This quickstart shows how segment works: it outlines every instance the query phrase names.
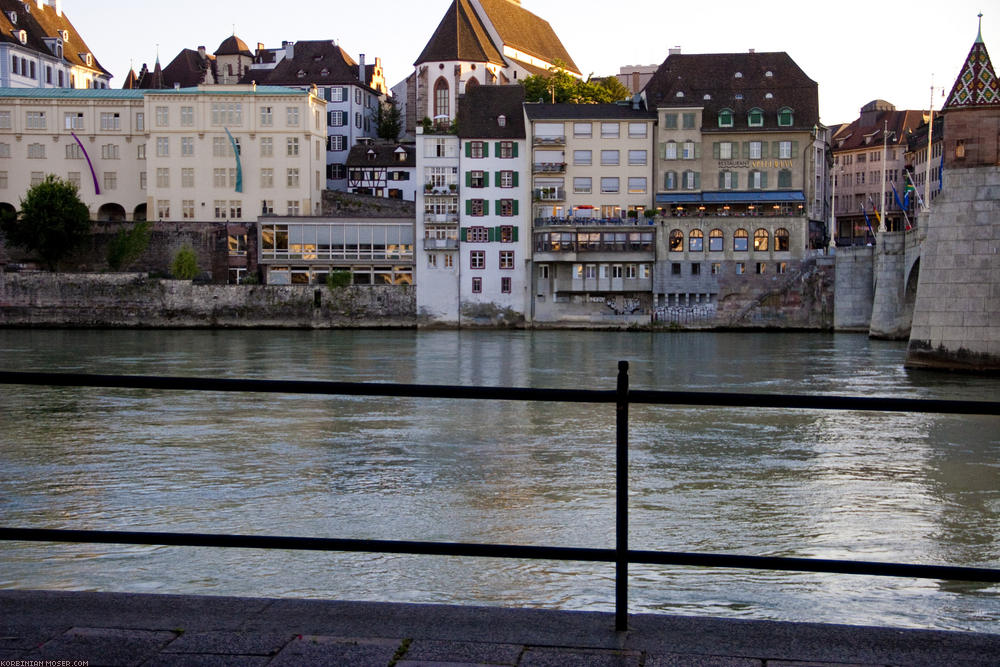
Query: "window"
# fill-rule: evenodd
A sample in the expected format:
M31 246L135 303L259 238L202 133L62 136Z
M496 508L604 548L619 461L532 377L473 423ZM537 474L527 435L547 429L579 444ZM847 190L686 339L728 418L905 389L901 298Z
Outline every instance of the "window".
M794 121L794 113L792 109L788 107L784 107L779 110L778 117L778 125L781 127L789 127L793 125Z
M104 190L115 190L117 187L117 172L104 172L103 176Z
M273 168L262 168L260 172L260 176L261 188L272 188L274 185L274 172Z
M170 188L170 175L169 168L157 168L156 173L156 180L158 188Z
M677 143L673 141L668 141L664 146L664 159L669 160L676 160L678 154L677 147Z
M485 141L471 141L466 144L466 149L467 157L479 159L486 157Z
M273 215L274 211L274 204L273 200L262 200L261 213L263 215Z
M677 262L671 263L671 275L676 276L680 276L682 271L682 264Z
M229 202L230 206L230 219L238 219L242 218L242 202L239 200L232 200Z
M260 151L261 157L273 157L273 137L262 137L260 141Z
M514 141L501 141L499 144L499 149L497 157L506 159L515 157Z
M144 131L144 113L140 112L141 113L136 113L135 121L136 130L140 131Z
M769 247L769 234L767 230L763 229L757 229L754 234L754 251L767 251Z
M273 126L273 108L270 106L263 106L259 108L259 124L262 126L269 127Z
M701 263L692 263L690 269L691 267L691 276L697 276L701 274Z
M616 193L620 191L619 177L601 177L601 193Z
M692 141L687 141L683 143L682 159L688 160L700 158L700 152L696 143Z
M512 278L508 277L501 277L501 292L507 294L512 293Z
M472 292L477 294L482 292L482 277L472 277Z
M286 140L286 155L289 157L297 157L299 154L299 137L288 137Z
M683 185L685 189L692 190L700 188L700 173L692 171L685 171L683 174Z
M601 166L615 166L620 164L620 154L618 150L601 150Z
M515 269L515 255L514 251L499 251L499 269L510 270Z
M664 173L664 190L673 190L677 189L677 176L676 172L670 171Z
M647 179L644 177L628 177L628 192L631 194L642 194L646 192L647 188Z
M712 263L710 269L711 275L717 275L721 274L722 268L721 263Z
M12 125L12 115L11 111L0 111L0 129L11 129Z
M288 168L286 174L286 183L288 187L299 187L300 182L300 178L299 169L295 168Z
M788 266L787 262L779 262L776 266L776 272L779 274L786 274L787 272Z
M646 138L647 134L647 127L646 123L636 122L630 122L628 125L628 134L629 138Z
M778 173L778 188L792 188L792 174L791 170L780 170Z
M642 166L647 164L647 150L628 150L628 163L632 166Z
M434 101L433 110L435 119L442 119L450 117L450 90L447 81L442 77L436 81L434 88Z
M346 150L346 136L340 135L329 135L327 141L328 150L336 152Z
M467 186L474 188L482 188L486 187L486 181L485 172L478 170L473 170L475 171L466 172L466 180Z
M538 274L538 278L541 280L548 280L549 276L549 266L544 264L538 266L539 271Z
M793 142L789 141L778 141L779 146L778 159L793 159L793 151L792 146Z
M485 243L489 241L489 232L488 228L480 226L466 228L466 241L472 243Z
M223 188L227 187L227 170L224 168L213 168L213 187L218 188Z
M287 215L292 216L298 216L300 213L300 202L297 200L287 200L286 207Z
M743 229L737 229L734 234L734 251L745 252L748 250L748 240L749 236L747 230Z
M500 227L500 242L505 243L511 243L515 242L516 238L515 233L515 228L509 225L505 225Z
M355 112L355 126L360 129L362 126L362 117L360 112Z
M611 278L621 279L623 276L623 265L612 265L611 270Z
M677 121L678 119L678 115L674 113L669 113L664 115L664 119L663 123L665 129L677 129L678 125Z
M120 124L120 114L115 112L103 112L100 114L101 130L106 131L118 131L121 129Z
M592 150L574 150L573 155L574 165L584 166L588 166L592 164Z
M497 214L503 217L510 217L516 215L517 211L516 201L510 199L503 199L498 201L498 207Z
M228 211L227 206L226 200L214 200L214 217L217 219L225 219Z
M574 122L574 137L583 137L587 138L592 137L592 123L588 122Z
M737 262L735 266L735 272L737 275L741 275L745 274L746 270L745 263L741 262Z
M763 121L764 115L762 110L758 108L752 108L748 113L748 125L751 127L759 127L763 126Z
M512 188L517 186L517 180L514 172L510 170L499 171L499 178L498 183L500 188Z
M147 190L147 172L142 170L139 174L139 186L141 190ZM79 188L79 172L75 172L77 174L77 185ZM71 175L75 173L71 171Z
M328 125L334 127L342 127L347 125L347 111L329 111Z
M169 108L165 106L157 106L155 110L156 124L159 127L164 127L169 125Z
M718 159L724 160L728 160L733 159L733 142L719 142L718 147Z
M45 149L45 145L40 143L33 143L28 145L27 156L30 159L44 159L46 156Z
M83 159L83 152L79 145L75 143L71 143L66 145L65 150L65 155L66 159Z
M289 127L298 127L300 120L299 116L300 112L298 107L291 106L293 107L286 107L286 125Z
M709 239L709 252L722 252L724 249L724 232L720 229L714 229L710 232Z
M0 189L7 189L8 185L8 171L0 171Z
M45 177L44 172L38 171L33 171L30 175L30 183L31 187L39 185L43 182Z
M592 192L592 177L574 177L573 181L574 193L579 194L588 194Z
M102 159L110 160L115 159L120 159L120 150L118 145L114 144L104 144L102 147Z
M625 272L625 278L628 279L633 279L633 280L637 278L637 265L633 264L628 264L624 266Z
M27 129L46 129L46 113L42 111L28 111L26 114L26 125ZM83 113L65 114L67 129L83 129Z
M213 137L213 157L227 157L231 155L231 144L226 137ZM158 147L161 139L167 140L164 138L158 138L157 141Z
M467 201L467 213L472 216L479 217L486 215L486 204L484 199L473 199Z
M766 273L766 266L768 266L764 263L756 263L756 272L758 275L762 275Z
M689 234L689 241L688 248L690 252L703 252L703 243L704 239L702 230L694 229Z
M669 235L669 248L670 252L683 252L684 248L684 233L679 229L673 229Z
M766 189L767 185L767 173L755 170L750 172L748 176L749 178L748 187L751 189Z
M160 219L165 219L170 217L170 204L169 200L157 200L156 206L157 218Z
M618 138L620 135L620 124L616 122L601 122L601 138Z
M6 143L0 143L0 158L10 158L10 144Z
M733 114L732 110L728 109L724 109L719 112L718 117L718 127L733 127Z
M751 159L762 159L762 142L758 141L751 141L748 145L749 153L748 157Z
M181 186L184 188L193 188L195 185L195 172L194 168L181 168Z
M780 228L774 232L774 250L778 252L786 252L790 250L790 235L788 229Z
M682 119L683 129L689 130L691 129L695 129L696 115L695 113L689 113L682 113Z
M733 190L739 188L739 173L730 171L726 170L719 173L719 190Z
M158 157L169 157L169 137L157 137L156 142L156 153Z
M486 251L478 250L474 250L470 252L470 269L481 270L486 268Z

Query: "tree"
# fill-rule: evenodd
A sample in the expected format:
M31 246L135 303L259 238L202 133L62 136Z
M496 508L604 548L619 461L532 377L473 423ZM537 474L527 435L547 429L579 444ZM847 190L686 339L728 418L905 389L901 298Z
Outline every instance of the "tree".
M50 270L56 270L60 260L77 248L90 236L90 217L88 207L80 200L76 186L53 175L48 175L42 182L30 188L21 202L21 209L16 216L9 215L0 218L0 227L8 243L38 255Z
M146 221L136 222L130 229L122 229L116 237L109 244L107 259L109 265L115 272L132 264L146 251L150 240L150 223Z
M564 65L558 62L549 71L548 75L537 75L524 78L520 81L525 90L525 100L529 102L590 104L599 103L611 103L631 98L631 92L614 76L597 79L590 78L586 81L575 78L565 70Z
M195 251L189 245L185 245L176 252L171 265L171 272L174 277L181 280L192 280L198 275L197 257Z
M396 142L402 130L402 120L401 113L397 105L395 100L391 98L378 104L375 111L375 123L377 136L382 139L387 141Z

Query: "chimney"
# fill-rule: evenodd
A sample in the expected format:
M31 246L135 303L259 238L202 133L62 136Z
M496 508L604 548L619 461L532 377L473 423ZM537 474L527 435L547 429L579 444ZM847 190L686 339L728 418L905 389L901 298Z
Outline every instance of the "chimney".
M62 13L61 6L63 0L37 0L36 5L38 9L42 9L45 4L53 8L57 17L61 17Z
M365 54L361 53L359 56L359 80L362 85L367 85L366 69L365 58Z
M680 45L674 47L669 49L668 55L681 55L682 50Z
M640 73L637 71L632 73L632 91L637 93L640 89Z
M294 59L294 41L288 41L282 43L285 48L285 58L289 60Z
M205 46L201 45L200 47L199 45L197 50L199 55L202 60L205 60L207 56L207 50Z

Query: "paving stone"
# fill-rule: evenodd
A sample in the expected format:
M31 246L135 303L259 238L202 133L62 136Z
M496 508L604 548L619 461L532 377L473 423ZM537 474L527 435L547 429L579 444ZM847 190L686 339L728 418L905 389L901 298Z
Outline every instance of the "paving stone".
M217 632L185 632L163 649L162 653L193 653L231 655L247 655L270 656L276 654L296 636L291 633Z
M763 661L754 659L737 657L711 656L688 654L663 654L659 655L647 655L644 667L763 667Z
M502 665L516 665L524 649L523 645L515 644L472 642L442 641L422 640L417 639L412 642L399 665L402 666L404 662L416 664L433 663L452 663Z
M32 660L51 661L86 661L92 666L122 667L138 665L156 655L161 648L176 637L175 633L163 631L127 630L103 628L73 628L62 635L47 642L37 649L29 653L27 657Z
M38 648L46 642L65 633L69 629L68 626L47 628L8 628L0 626L0 650L29 650Z
M149 661L143 663L141 667L264 667L271 661L271 656L216 655L208 654L165 654L161 653Z
M638 651L594 650L585 650L568 648L530 647L525 651L519 664L523 667L564 667L568 665L575 667L639 667L641 663L642 653Z
M404 640L376 639L356 639L322 636L298 636L282 649L268 665L275 667L310 665L310 667L342 667L346 665L353 667L386 667L393 659Z

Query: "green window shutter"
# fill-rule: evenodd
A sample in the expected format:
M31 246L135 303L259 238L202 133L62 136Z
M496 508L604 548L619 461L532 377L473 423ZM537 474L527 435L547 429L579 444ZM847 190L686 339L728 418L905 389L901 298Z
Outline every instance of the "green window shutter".
M733 172L732 179L733 190L739 189L739 172Z
M513 228L513 235L512 237L514 242L518 242L518 235L519 227L515 226Z
M694 175L694 181L695 189L700 189L701 187L700 172L695 172Z
M792 144L791 149L791 155L793 159L798 158L798 141L792 141L791 144Z
M768 171L767 173L766 171L761 173L761 188L766 190L768 186L767 183Z
M516 172L513 172L513 185L514 187L518 187L519 183L518 172L514 171Z
M497 215L499 215L501 210L501 201L503 200L496 200L495 203L495 211ZM490 239L493 240L498 240L498 238L496 239ZM499 228L495 228L493 229L497 229Z
M720 142L713 142L713 159L720 159Z
M485 216L489 215L489 200L483 200L483 215Z
M495 154L496 156L500 156L501 152L501 141L500 143L499 141L494 143Z
M777 159L780 155L780 142L775 140L772 144L772 156Z
M488 242L495 242L497 235L497 228L493 227L489 227L487 230L487 238Z
M699 159L701 158L701 154L700 147L701 146L700 142L694 144L694 155L695 159Z
M659 156L660 160L666 160L666 143L662 141L659 145Z
M519 201L515 199L512 204L512 209L514 216L518 215L519 209Z
M720 190L724 189L725 181L724 176L724 172L720 171L718 175L718 189Z
M471 216L472 212L472 200L467 200L466 203L466 214Z
M460 241L463 242L467 242L467 228L461 228L460 233Z
M743 141L742 144L743 159L749 159L750 157L749 141Z
M501 173L502 172L498 171L494 174L495 187L500 187L501 185Z
M512 151L512 155L515 159L516 158L518 157L518 144L515 140L515 142L513 142Z
M471 142L466 142L465 147L465 156L469 158L471 158L472 151L471 148Z
M469 171L465 172L465 184L467 187L471 187L471 173L472 172Z
M761 159L768 159L768 142L762 140L761 145Z
M489 157L489 143L484 141L483 144L483 157L485 158Z

